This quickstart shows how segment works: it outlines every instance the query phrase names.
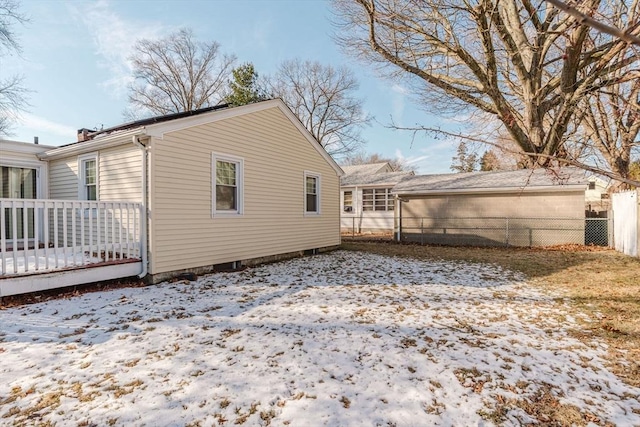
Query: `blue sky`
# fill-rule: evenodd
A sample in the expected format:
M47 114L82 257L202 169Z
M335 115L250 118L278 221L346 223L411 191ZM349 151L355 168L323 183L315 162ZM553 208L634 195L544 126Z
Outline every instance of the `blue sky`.
M75 141L77 128L97 128L114 126L124 121L123 112L127 105L126 88L131 72L127 59L136 40L140 38L157 38L184 27L192 28L198 40L217 40L223 51L238 56L238 63L252 62L260 74L272 74L283 60L298 58L318 61L336 66L345 65L354 70L360 82L359 96L365 99L364 109L376 119L363 133L367 143L364 148L366 152L404 158L418 166L420 173L437 173L450 172L449 167L456 144L445 140L435 140L421 134L412 141L411 133L390 130L385 127L391 120L404 125L438 125L438 120L415 105L402 83L378 77L374 70L344 54L332 39L331 9L327 1L312 0L192 1L131 1L117 0L85 1L23 0L21 9L31 20L23 27L15 27L23 48L22 56L3 57L0 66L1 75L24 74L26 86L32 90L29 109L11 139L30 142L37 135L41 144L60 145Z

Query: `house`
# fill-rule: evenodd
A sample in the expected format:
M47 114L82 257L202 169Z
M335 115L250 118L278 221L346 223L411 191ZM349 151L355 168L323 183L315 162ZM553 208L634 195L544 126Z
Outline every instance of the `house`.
M483 245L541 246L572 243L585 244L585 217L584 213L585 193L588 184L582 171L570 167L557 170L543 169L412 176L405 178L393 187L392 194L399 198L397 239L433 243Z
M609 187L607 182L597 176L593 175L587 178L588 182L588 187L585 193L585 210L590 217L607 217L607 213L610 208Z
M83 266L83 279L71 279L71 271L59 280L62 286L93 281L108 277L87 266L87 261L70 249L79 247L84 255L117 264L136 265L136 273L154 283L187 271L201 273L211 271L216 266L236 267L298 254L333 248L340 244L340 214L339 179L343 172L281 100L275 99L238 107L221 106L143 120L95 132L80 128L77 142L59 147L30 146L2 142L2 150L13 152L11 159L27 150L33 166L47 172L38 178L36 197L49 201L1 199L4 223L10 220L6 212L37 218L28 230L29 238L2 233L3 251L0 287L9 280L20 286L16 273L22 268L38 274L63 274L41 267L50 260L37 257L51 248L56 262L68 267ZM32 275L21 281L26 292L43 289L42 281ZM11 241L23 247L25 253L17 256L8 252ZM18 167L22 163L12 161L6 167ZM21 193L21 197L34 198L32 193ZM62 261L56 252L65 249ZM34 260L42 266L32 268Z
M345 232L392 232L394 228L394 216L395 202L390 190L405 177L413 175L413 172L396 172L392 170L391 165L387 162L380 163L348 166L342 166L345 173L341 180L341 229Z
M37 155L46 150L55 148L56 147L34 144L29 144L16 141L4 140L0 140L0 198L26 198L31 199L42 198L48 194L48 166L47 162L40 160Z

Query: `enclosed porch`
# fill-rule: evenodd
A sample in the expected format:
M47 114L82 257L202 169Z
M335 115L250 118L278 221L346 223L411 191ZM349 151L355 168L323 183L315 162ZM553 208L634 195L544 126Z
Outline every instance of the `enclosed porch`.
M144 274L146 259L143 207L140 203L120 202L26 199L13 199L1 198L0 203L0 297L18 294Z

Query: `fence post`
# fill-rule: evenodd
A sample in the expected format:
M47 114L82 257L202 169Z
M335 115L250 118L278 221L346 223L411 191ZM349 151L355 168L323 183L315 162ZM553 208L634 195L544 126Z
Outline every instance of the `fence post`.
M421 245L424 245L424 229L423 222L424 218L421 218Z
M509 217L505 218L505 246L509 246Z
M355 238L355 217L353 217L352 220L352 238Z

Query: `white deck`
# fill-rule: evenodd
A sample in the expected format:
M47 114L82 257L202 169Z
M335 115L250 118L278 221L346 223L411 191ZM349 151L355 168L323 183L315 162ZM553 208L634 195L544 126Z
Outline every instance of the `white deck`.
M139 203L25 199L0 199L0 296L4 296L131 276L142 273L145 260L143 207Z

